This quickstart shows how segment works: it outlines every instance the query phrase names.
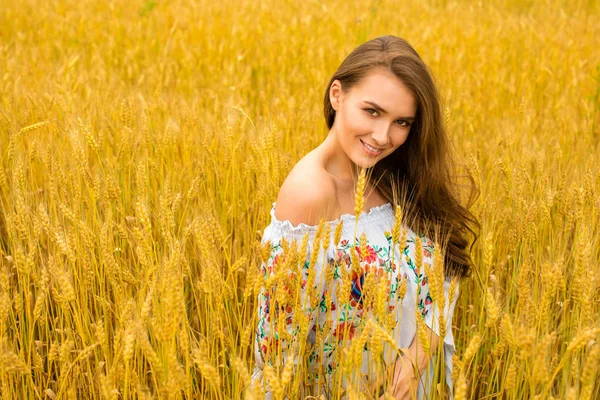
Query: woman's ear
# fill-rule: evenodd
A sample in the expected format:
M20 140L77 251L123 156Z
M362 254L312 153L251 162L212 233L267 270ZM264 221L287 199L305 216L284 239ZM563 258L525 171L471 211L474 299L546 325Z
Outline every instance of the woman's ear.
M332 82L332 83L330 87L329 94L331 104L332 108L336 111L338 111L340 100L342 94L341 87L341 82L337 79Z

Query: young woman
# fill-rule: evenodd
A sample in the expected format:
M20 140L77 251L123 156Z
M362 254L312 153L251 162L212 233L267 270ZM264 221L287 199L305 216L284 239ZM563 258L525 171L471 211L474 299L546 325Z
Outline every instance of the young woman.
M320 395L331 398L357 391L393 399L423 398L433 386L435 365L443 372L448 386L446 393L452 396L452 356L455 351L452 330L452 317L458 294L457 278L468 276L472 264L467 246L479 223L459 199L437 91L430 72L417 53L405 40L394 36L383 36L362 44L344 60L329 82L324 99L324 113L329 133L325 140L296 164L283 184L270 212L271 222L264 231L262 243L271 251L261 266L262 277L271 285L262 287L258 299L256 336L254 344L256 363L252 380L263 383L268 397L281 394L286 383L289 393ZM285 257L294 241L300 249L299 263L291 256Z

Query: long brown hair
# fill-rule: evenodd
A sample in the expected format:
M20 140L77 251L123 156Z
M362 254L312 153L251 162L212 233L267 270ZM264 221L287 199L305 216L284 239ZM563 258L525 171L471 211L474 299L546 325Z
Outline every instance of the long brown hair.
M470 251L479 236L474 229L480 230L480 223L469 209L479 195L479 190L470 174L465 175L469 180L470 193L467 197L467 203L464 207L460 201L459 185L451 179L460 177L452 175L455 163L450 154L450 145L444 125L438 92L431 73L418 54L408 42L395 36L387 35L365 42L349 54L331 78L324 95L324 114L327 126L331 130L335 119L335 111L332 107L329 95L331 85L336 79L341 82L342 90L348 91L373 69L382 68L393 73L412 91L417 103L416 117L407 139L396 151L377 163L368 174L370 183L380 191L383 196L395 206L400 198L405 216L409 217L411 229L440 242L444 255L446 275L463 277L470 275L472 263ZM468 251L469 236L474 238Z

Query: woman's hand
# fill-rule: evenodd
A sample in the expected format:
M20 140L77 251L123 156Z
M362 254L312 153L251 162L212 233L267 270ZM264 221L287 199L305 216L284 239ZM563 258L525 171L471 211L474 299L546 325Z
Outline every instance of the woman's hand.
M392 396L394 400L411 400L416 399L418 383L418 379L415 375L415 369L413 363L405 352L402 357L398 357L393 367L393 371L391 371L392 377L392 384L389 392ZM387 400L391 397L386 397L385 394L378 399L380 400Z
M410 347L400 349L402 355L397 358L393 367L394 369L392 374L388 373L388 383L389 381L389 376L393 374L392 384L390 388L393 399L398 400L416 399L420 374L425 370L430 361L431 356L436 350L440 341L439 336L432 331L428 326L426 326L427 338L429 344L427 353L419 340L418 335L415 336ZM388 400L389 396L384 395L378 400Z
M396 400L409 400L416 399L418 383L418 378L415 373L414 361L410 360L406 353L397 359L394 370L394 377L392 383L392 394Z

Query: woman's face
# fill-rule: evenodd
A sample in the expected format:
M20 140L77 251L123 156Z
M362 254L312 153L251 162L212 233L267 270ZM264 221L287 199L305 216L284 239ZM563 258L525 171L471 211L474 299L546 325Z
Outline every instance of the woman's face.
M366 168L373 166L380 160L391 154L406 141L416 114L416 101L412 93L401 80L391 73L382 69L375 69L362 78L358 83L349 90L343 90L340 80L335 80L330 87L330 100L333 108L336 112L334 123L332 127L335 131L339 142L346 154L356 165Z

